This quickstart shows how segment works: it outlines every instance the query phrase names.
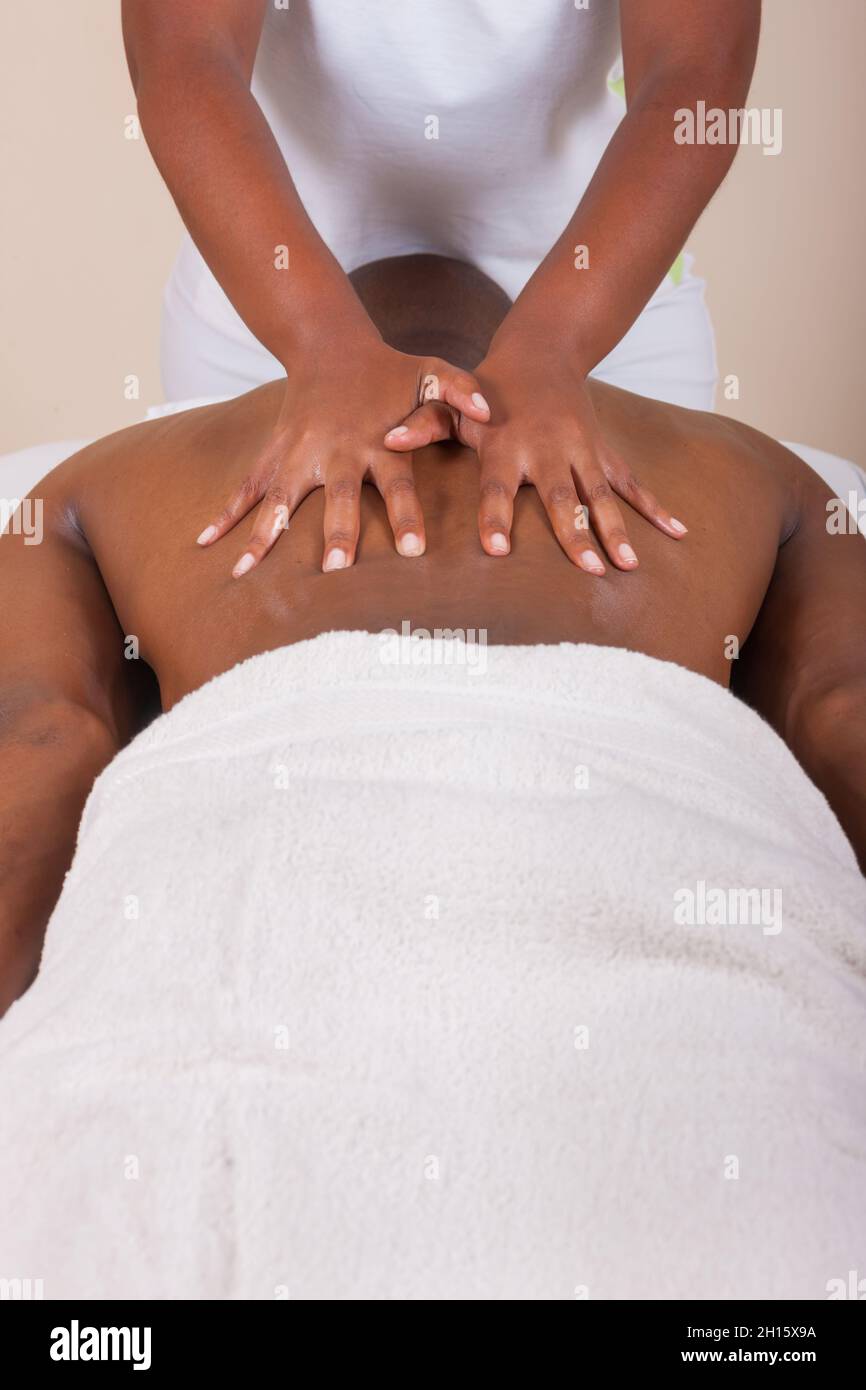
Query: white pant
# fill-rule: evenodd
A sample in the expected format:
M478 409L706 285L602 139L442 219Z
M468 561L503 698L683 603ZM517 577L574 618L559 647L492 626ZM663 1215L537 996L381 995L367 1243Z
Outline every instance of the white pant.
M164 294L161 343L163 388L168 402L206 396L233 396L284 375L282 365L249 333L187 241ZM667 282L665 289L656 295L615 349L596 368L593 375L603 381L645 396L694 409L712 410L717 372L714 336L704 297L704 282L690 273L692 258L686 254L684 274L676 287Z

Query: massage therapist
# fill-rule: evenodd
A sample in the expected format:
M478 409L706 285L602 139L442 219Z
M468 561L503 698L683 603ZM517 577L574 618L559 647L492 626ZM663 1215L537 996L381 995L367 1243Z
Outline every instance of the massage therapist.
M521 483L536 485L558 536L591 522L599 547L620 570L637 565L616 493L674 538L686 531L629 474L598 428L585 386L587 373L648 396L710 410L716 357L700 281L691 275L683 242L731 165L737 145L676 143L674 111L698 104L739 109L745 101L757 50L761 0L395 0L122 0L124 37L143 133L189 231L165 293L162 342L164 387L168 400L233 395L278 377L286 382L271 437L260 456L238 461L238 487L232 498L214 498L214 515L198 540L212 545L263 501L234 572L239 578L263 559L306 494L325 486L325 570L352 564L358 539L360 483L367 478L380 488L401 554L423 554L425 525L412 483L411 450L455 433L480 454L480 542L491 557L509 553L514 494ZM453 364L384 345L346 277L362 263L411 252L431 252L476 263L515 300L482 362Z

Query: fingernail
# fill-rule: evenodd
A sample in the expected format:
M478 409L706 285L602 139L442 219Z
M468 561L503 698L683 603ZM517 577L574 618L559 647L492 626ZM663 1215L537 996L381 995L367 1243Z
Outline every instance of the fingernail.
M387 433L386 438L387 439L395 438L404 435L409 432L407 425L402 425L392 429Z
M246 574L252 568L255 563L255 558L253 554L248 552L243 555L236 565L233 571L233 577L239 578Z
M342 569L347 566L347 556L341 549L332 549L326 556L323 567L324 571L330 571Z
M670 527L679 534L687 534L687 527L675 518L671 517L670 520Z
M404 534L398 541L398 549L401 554L408 557L421 555L422 551L422 544L418 535L410 532Z
M619 557L625 563L633 565L637 563L637 557L632 547L628 543L624 543L619 546Z
M604 574L604 567L598 555L593 550L587 550L581 553L580 558L585 568L594 573L599 574Z
M480 393L476 392L471 395L472 403L479 409L489 412L489 406L484 397Z
M206 545L212 540L217 533L217 529L215 525L211 525L206 528L202 532L197 539L197 544L201 546Z
M508 538L502 533L494 533L490 538L490 548L497 553L506 553L509 548Z

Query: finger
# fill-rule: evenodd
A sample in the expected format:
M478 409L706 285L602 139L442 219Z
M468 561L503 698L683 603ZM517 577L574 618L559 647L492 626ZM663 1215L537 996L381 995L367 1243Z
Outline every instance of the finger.
M513 520L514 498L520 483L519 470L482 451L478 521L479 533L482 546L487 554L495 557L507 555L511 548L511 533Z
M662 507L653 493L645 487L617 455L611 457L611 466L608 472L608 477L615 492L633 508L659 529L677 539L681 539L687 532L687 528Z
M260 563L288 527L290 518L302 499L299 495L291 496L276 483L268 488L263 499L244 553L237 562L232 572L235 578L241 578Z
M354 561L360 527L360 505L361 479L359 469L352 472L346 469L325 481L323 571L329 571L349 567Z
M638 558L630 542L621 511L611 488L600 467L596 464L589 469L584 466L577 474L578 487L580 498L588 507L590 520L601 545L613 564L621 570L632 571L638 566Z
M490 408L473 373L455 367L443 359L432 358L427 360L419 385L419 403L430 401L442 401L482 424L490 420Z
M452 438L455 426L455 419L451 408L444 404L431 401L420 406L414 411L399 425L386 434L384 440L386 447L397 452L410 452L434 442Z
M402 556L411 557L422 555L426 548L426 535L422 510L415 486L411 458L386 458L376 461L371 470L372 478L384 500L387 514L394 536L397 550Z
M570 560L588 573L598 576L605 574L604 563L593 543L586 508L580 502L571 473L552 472L538 480L536 485L558 542Z
M267 479L263 476L249 475L243 481L224 507L212 521L197 537L197 544L201 546L209 546L233 529L260 501L268 486Z

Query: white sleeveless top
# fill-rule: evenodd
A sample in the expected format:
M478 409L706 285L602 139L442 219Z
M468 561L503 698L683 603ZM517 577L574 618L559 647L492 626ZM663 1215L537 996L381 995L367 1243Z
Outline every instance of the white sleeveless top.
M589 0L589 8L577 9L572 0L292 0L289 10L268 7L252 88L281 147L300 196L320 234L347 270L381 256L426 250L474 260L514 296L570 219L625 108L607 82L620 51L618 0Z
M269 0L251 87L276 137L301 198L319 233L347 271L380 257L424 250L473 261L514 298L567 224L625 110L622 94L618 0L588 0L584 9L571 0L285 0ZM236 337L240 322L191 245L185 247L174 273L174 289L213 327Z

